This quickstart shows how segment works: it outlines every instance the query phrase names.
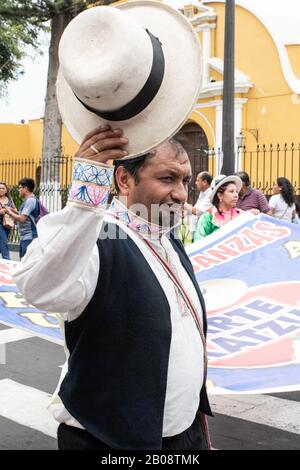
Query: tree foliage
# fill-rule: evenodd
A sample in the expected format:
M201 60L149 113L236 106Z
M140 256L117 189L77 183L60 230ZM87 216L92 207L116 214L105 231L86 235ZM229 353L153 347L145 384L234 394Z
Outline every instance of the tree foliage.
M84 0L0 0L0 92L4 90L7 83L18 78L19 74L23 72L21 63L28 50L27 46L32 46L38 53L39 47L39 32L43 29L47 29L45 23L58 15L63 14L67 16L71 19L91 4L107 4L112 2L107 1L99 2Z
M58 44L64 29L72 18L90 6L107 5L114 2L110 0L97 1L93 0L0 0L0 95L9 80L17 79L18 74L22 72L21 61L26 53L25 46L30 45L38 49L38 34L41 29L45 29L45 23L49 21L51 34L49 50L49 62L47 82L47 90L45 100L45 107L42 156L43 160L54 159L61 156L61 119L57 103L55 86L58 68ZM50 176L51 180L58 179L54 176Z
M23 59L26 54L25 51L28 50L28 46L32 46L38 52L38 37L39 31L43 28L41 27L26 23L15 23L9 20L3 20L0 17L0 93L4 91L7 83L12 80L16 80L21 73L23 73L22 62Z

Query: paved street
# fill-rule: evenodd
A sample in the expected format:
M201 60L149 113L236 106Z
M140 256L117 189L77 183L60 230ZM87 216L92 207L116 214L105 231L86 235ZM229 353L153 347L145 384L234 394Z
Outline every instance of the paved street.
M46 407L50 397L56 386L64 359L63 347L0 324L0 344L6 341L6 364L0 366L0 449L56 449L56 424ZM279 394L272 396L263 395L253 396L217 396L211 397L215 418L209 420L213 446L218 449L281 449L300 449L300 392L294 393Z

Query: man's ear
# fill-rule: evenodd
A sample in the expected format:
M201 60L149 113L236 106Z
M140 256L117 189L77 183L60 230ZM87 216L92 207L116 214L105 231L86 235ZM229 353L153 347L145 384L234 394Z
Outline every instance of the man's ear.
M120 166L116 169L115 176L116 182L119 189L119 194L125 196L129 195L129 188L131 183L132 185L132 177L124 167Z

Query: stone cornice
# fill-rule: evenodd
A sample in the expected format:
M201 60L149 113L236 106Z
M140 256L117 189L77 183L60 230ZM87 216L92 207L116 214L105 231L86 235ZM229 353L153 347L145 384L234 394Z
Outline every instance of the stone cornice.
M216 27L216 23L202 23L198 25L197 24L195 28L196 32L200 32L209 30L217 28Z
M204 22L212 22L216 20L217 19L217 15L214 13L210 12L206 12L206 13L201 14L193 17L189 19L189 20L193 26L201 24Z
M223 81L217 81L215 82L211 82L209 83L201 89L199 95L199 99L208 98L210 98L216 96L223 95ZM250 83L235 81L234 90L235 93L248 94L249 90L253 85L250 81Z

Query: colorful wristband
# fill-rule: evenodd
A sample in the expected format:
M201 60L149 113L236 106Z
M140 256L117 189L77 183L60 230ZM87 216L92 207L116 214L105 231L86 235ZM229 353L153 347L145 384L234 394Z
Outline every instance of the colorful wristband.
M105 167L98 163L83 159L74 159L72 182L69 191L68 201L74 202L91 207L97 207L107 205L113 177L114 167Z

